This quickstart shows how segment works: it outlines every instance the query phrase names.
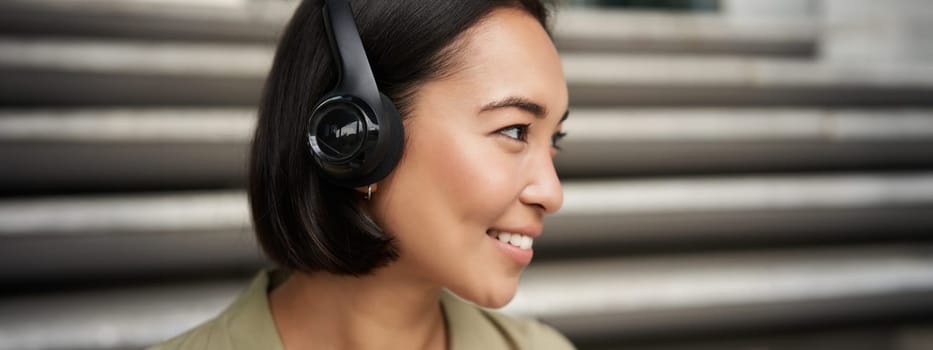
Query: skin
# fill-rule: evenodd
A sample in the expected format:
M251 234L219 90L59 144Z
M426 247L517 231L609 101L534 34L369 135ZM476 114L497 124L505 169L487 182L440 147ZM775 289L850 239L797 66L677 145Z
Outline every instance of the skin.
M391 348L444 349L448 343L439 296L444 287L463 298L486 307L499 308L513 299L524 265L507 256L486 233L488 229L519 230L541 233L543 217L559 210L564 196L553 163L553 140L567 111L568 93L557 51L541 25L526 12L500 8L463 34L455 73L422 85L415 95L412 114L405 122L407 141L403 159L387 178L374 185L373 199L364 204L378 224L397 239L401 259L360 279L323 273L293 275L270 294L271 311L286 349L334 348L377 349ZM483 108L510 99L538 105L545 110L538 115L518 106ZM525 134L515 125L529 125Z

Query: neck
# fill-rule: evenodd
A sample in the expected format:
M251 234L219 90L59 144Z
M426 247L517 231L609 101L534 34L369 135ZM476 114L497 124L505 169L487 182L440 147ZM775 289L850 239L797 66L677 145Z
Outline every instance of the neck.
M376 274L362 277L340 276L324 272L308 274L296 272L270 294L270 306L283 346L288 350L323 348L382 349L388 348L421 349L445 349L446 343L444 320L440 303L440 287L414 281L399 274L391 266L377 270Z

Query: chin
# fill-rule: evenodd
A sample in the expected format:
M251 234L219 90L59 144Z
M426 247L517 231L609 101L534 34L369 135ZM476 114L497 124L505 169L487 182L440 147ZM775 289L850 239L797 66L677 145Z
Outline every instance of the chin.
M487 308L498 309L504 307L514 298L515 292L514 289L512 293L500 295L493 297L487 299L482 302L474 302L478 305Z
M462 298L482 307L496 309L501 308L508 304L514 297L517 291L518 279L510 279L497 281L488 281L479 285L469 287L464 290L459 288L450 288L452 292Z

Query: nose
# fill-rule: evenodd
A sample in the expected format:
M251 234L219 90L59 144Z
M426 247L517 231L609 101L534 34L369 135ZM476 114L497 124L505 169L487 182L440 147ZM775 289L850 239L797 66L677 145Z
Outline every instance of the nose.
M551 157L548 153L548 155L536 157L528 168L528 181L520 195L520 199L524 204L539 207L543 214L550 214L558 211L562 205L563 201L563 194L562 187Z

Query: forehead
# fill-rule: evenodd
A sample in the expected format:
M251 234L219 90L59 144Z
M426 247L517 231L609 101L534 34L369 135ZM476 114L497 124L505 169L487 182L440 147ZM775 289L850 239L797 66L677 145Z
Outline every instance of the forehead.
M479 103L512 95L526 96L531 99L546 106L553 113L562 114L567 108L567 89L560 60L556 49L544 29L534 17L522 11L514 9L500 9L494 11L482 21L478 23L461 37L462 42L456 55L456 67L450 78L457 81L464 88L469 89Z

